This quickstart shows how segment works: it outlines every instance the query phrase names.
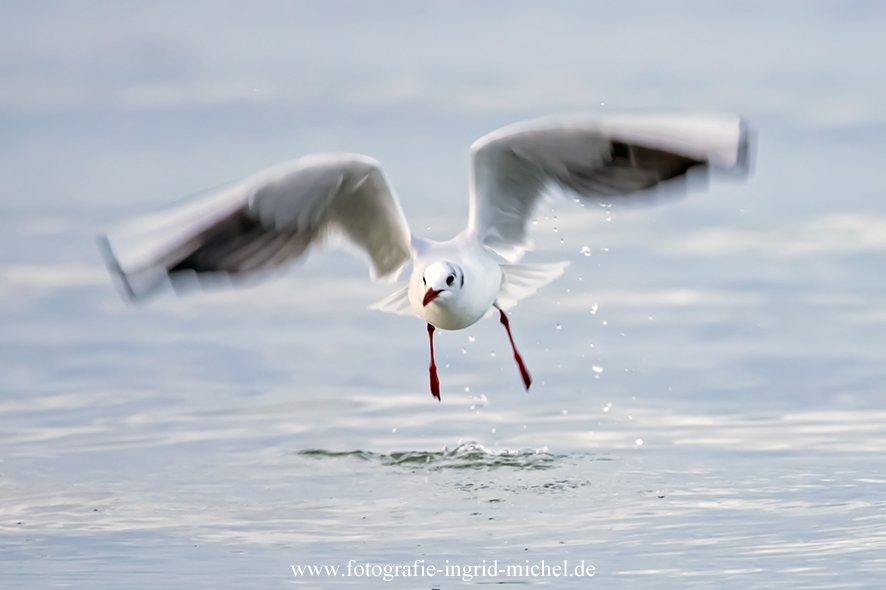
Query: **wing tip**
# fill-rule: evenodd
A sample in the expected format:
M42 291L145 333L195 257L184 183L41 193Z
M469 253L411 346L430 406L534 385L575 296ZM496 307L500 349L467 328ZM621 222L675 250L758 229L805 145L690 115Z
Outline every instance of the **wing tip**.
M98 249L108 271L116 285L126 301L133 304L138 298L128 279L126 274L121 267L106 234L102 234L95 238Z
M739 125L739 135L736 159L736 163L733 168L740 177L746 177L751 174L756 157L756 132L744 118L740 118Z

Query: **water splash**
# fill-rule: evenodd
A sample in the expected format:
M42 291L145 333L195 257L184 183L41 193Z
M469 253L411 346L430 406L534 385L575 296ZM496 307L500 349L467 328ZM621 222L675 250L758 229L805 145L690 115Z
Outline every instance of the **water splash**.
M472 404L469 409L479 409L484 407L489 403L487 398L484 394L474 395L472 399Z
M317 458L352 458L387 466L393 466L414 469L429 469L433 470L454 469L472 470L506 468L534 470L550 469L556 466L557 460L561 458L550 453L545 449L491 450L476 442L460 443L454 447L446 446L440 451L407 451L384 454L361 450L341 452L318 449L309 449L297 452L299 455Z

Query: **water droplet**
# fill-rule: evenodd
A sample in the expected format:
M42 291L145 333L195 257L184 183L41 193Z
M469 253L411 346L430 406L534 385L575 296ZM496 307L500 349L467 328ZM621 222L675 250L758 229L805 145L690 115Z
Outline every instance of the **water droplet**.
M600 249L602 250L600 251L607 252L609 251L609 247L605 247Z
M564 409L563 411L562 409L562 414L565 415L569 414L568 413L568 410Z
M598 307L598 303L597 305L596 303L592 305L590 312L592 315L597 313Z
M602 321L602 325L608 325L608 322L606 321Z
M602 373L603 371L603 367L595 365L593 365L592 368L595 373Z
M553 230L554 233L558 233L558 228L556 227L554 227Z
M461 350L463 354L466 354L467 353L467 349L463 347L462 348Z
M648 316L648 320L653 320L653 316Z
M484 394L474 395L472 399L472 404L469 409L477 409L482 408L486 406L488 402L488 400Z
M643 440L638 438L635 442L637 446L642 446L643 444Z
M475 337L471 335L469 335L468 339L470 342L474 342L475 341Z
M396 433L397 429L396 427L392 429L392 433Z
M610 409L611 408L607 406L603 408L604 413L609 411Z
M564 244L565 242L565 238L561 238L560 241L561 244Z
M608 222L611 221L611 214L607 212L607 214L604 220Z
M556 324L556 330L560 330L562 328L561 324Z
M585 246L581 248L580 252L585 256L591 256L592 252L590 247L586 246Z
M495 352L493 351L490 352L491 357L495 357Z
M494 429L493 427L491 430L492 433L495 433L496 431L495 427Z
M466 387L464 388L466 389L464 389L466 393L469 392L470 392L470 387L468 386Z

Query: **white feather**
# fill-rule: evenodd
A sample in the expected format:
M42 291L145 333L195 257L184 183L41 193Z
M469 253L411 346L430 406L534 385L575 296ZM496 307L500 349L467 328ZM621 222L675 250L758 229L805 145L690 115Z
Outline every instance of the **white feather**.
M571 263L567 261L544 264L501 264L502 276L501 285L496 303L499 308L506 310L515 306L517 302L536 293L541 288L549 284L562 275Z

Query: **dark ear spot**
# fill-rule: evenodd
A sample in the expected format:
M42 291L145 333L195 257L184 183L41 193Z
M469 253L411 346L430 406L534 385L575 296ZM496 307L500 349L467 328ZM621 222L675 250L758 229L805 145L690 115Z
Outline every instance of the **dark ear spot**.
M424 276L422 278L423 285L426 286L426 280Z
M460 277L460 287L463 287L464 283L464 274L462 273Z

